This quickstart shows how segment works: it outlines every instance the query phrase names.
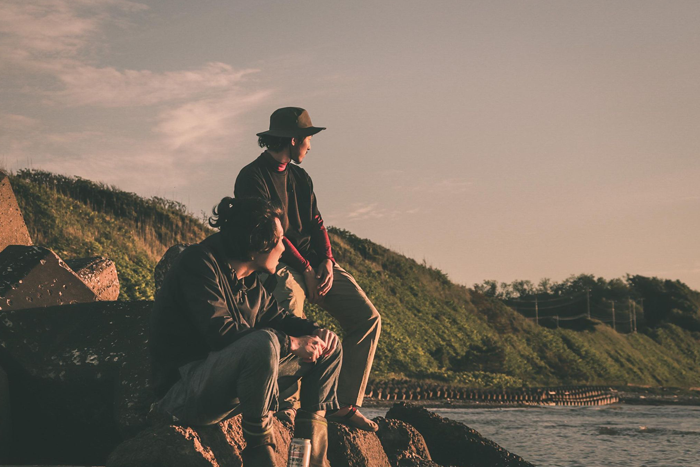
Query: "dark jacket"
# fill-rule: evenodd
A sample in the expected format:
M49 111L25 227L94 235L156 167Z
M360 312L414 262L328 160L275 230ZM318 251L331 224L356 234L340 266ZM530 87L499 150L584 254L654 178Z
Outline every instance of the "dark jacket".
M166 276L155 301L150 321L149 342L153 368L153 384L156 395L161 398L179 378L179 367L190 362L206 358L209 352L223 349L233 342L256 329L269 328L274 330L280 342L281 358L289 353L289 335L297 337L311 334L320 327L311 321L296 317L278 307L276 301L265 289L255 273L241 280L237 279L224 255L221 235L217 233L198 244L190 246L181 253Z
M312 180L306 171L297 165L289 162L283 171L277 171L278 164L269 153L265 152L241 170L235 182L234 193L236 198L247 197L257 197L277 203L282 207L284 215L282 224L285 230L285 237L292 245L285 243L286 249L282 257L283 262L292 265L302 272L309 263L315 268L325 258L333 260L330 241L322 218L318 208ZM296 257L295 252L300 256Z

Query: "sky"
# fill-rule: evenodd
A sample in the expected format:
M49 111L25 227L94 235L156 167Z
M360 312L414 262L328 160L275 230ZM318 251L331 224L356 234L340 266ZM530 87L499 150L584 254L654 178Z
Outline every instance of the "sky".
M0 167L10 170L33 168L92 179L146 196L159 196L183 202L198 218L231 192L238 171L261 153L255 133L267 130L271 111L288 105L307 108L315 125L329 128L313 137L311 150L301 166L311 175L325 224L346 229L446 272L455 281L469 286L487 280L560 280L581 272L611 279L630 273L680 280L700 291L700 1L388 1L74 0L3 0L0 4Z

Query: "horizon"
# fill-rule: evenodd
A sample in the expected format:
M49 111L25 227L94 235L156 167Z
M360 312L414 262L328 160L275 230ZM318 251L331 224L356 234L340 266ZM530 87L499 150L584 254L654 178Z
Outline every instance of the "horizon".
M294 5L267 1L247 4L109 0L10 0L0 5L0 165L14 171L27 167L90 179L147 197L158 196L182 202L194 214L207 211L231 191L238 171L261 153L254 134L267 128L270 113L280 106L295 105L307 108L315 125L329 128L313 138L312 149L301 166L311 174L324 221L445 272L452 281L471 287L486 280L561 281L572 275L589 274L610 279L635 274L678 280L700 291L700 242L695 241L700 224L700 104L700 4L689 1L666 3L624 1L565 4L543 1L516 4L504 1L430 4L418 1L334 5L310 1Z

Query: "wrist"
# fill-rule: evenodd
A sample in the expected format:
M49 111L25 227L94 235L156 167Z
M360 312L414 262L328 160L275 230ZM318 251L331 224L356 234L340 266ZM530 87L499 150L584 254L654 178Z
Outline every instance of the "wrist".
M300 343L298 338L291 336L289 336L290 342L290 353L294 352L300 348Z

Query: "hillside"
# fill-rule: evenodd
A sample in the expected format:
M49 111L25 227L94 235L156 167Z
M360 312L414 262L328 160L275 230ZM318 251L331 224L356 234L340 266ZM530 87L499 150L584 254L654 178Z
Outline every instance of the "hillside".
M503 386L573 384L634 384L691 387L700 385L700 332L684 324L697 313L692 301L682 300L681 319L652 319L636 333L619 333L598 319L585 320L585 325L568 329L539 326L498 299L452 283L445 274L342 230L330 229L335 255L339 262L354 275L383 315L383 329L373 374L375 378L426 378L476 386ZM152 269L170 244L195 242L207 235L209 230L188 214L181 204L157 198L147 199L87 180L60 176L38 171L23 171L10 178L34 242L49 247L65 259L95 255L107 256L117 263L122 289L121 300L152 299L154 291ZM678 284L659 290L653 279L635 276L649 288L676 298ZM318 308L310 307L309 316L335 329L333 321ZM645 307L647 317L660 316L648 302Z

